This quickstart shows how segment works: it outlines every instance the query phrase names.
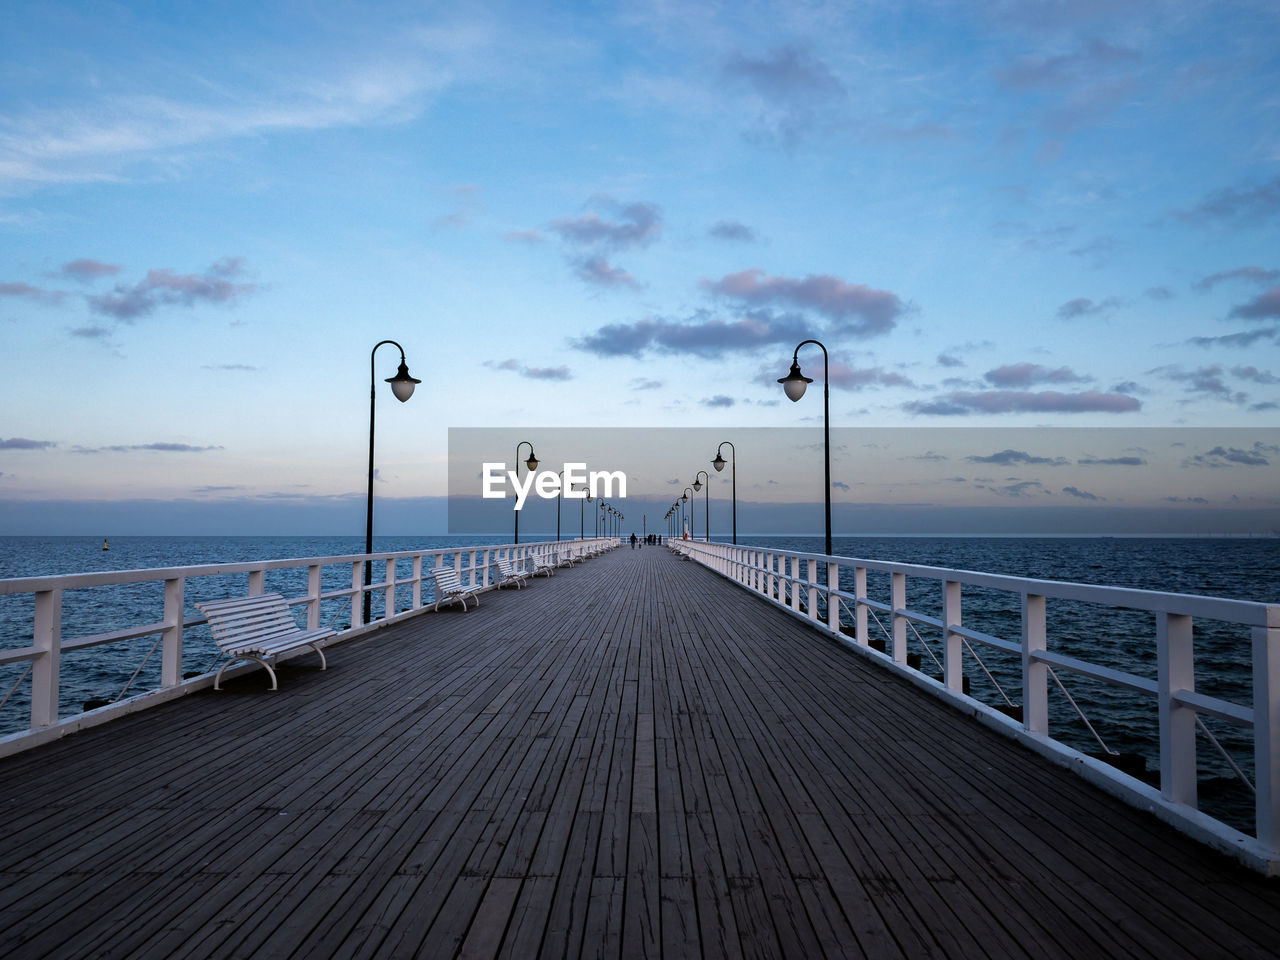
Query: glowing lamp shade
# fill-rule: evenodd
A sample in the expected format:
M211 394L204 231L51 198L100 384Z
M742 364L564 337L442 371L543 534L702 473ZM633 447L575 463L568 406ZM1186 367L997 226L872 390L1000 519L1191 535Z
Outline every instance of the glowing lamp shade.
M799 400L804 394L809 383L813 382L811 378L803 376L798 365L798 361L794 359L787 377L779 378L777 382L781 383L788 398L794 402Z
M531 454L525 462L528 469L531 472L535 471L540 463L531 449Z
M416 385L422 381L411 376L407 368L406 362L402 360L399 364L397 372L394 377L385 379L390 384L394 395L401 402L407 401L412 395Z
M724 467L727 463L720 454L718 451L717 456L712 462L713 467L719 472L722 472Z

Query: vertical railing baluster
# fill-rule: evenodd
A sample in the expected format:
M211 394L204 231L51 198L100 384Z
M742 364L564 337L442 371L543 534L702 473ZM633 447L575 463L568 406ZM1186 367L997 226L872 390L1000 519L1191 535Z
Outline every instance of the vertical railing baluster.
M961 601L961 583L957 581L943 581L942 619L943 623L943 682L946 687L959 692L963 691L963 655L962 637L952 629L962 625Z
M322 565L312 563L308 568L307 586L306 621L308 630L315 630L320 628L322 612L321 608L322 600Z
M422 608L423 564L423 556L420 552L413 557L412 566L412 610L418 610Z
M1036 659L1034 654L1047 650L1046 601L1044 596L1024 593L1022 597L1022 639L1021 644L1024 723L1024 729L1031 733L1048 736L1048 673L1046 664Z
M363 625L363 573L366 560L362 560L352 562L351 599L351 627L355 628Z
M260 568L249 571L248 577L248 595L253 596L262 595L265 591L265 571Z
M854 573L855 608L854 613L855 641L860 645L865 646L869 645L868 620L868 608L864 605L868 597L867 586L867 568L862 566L855 566Z
M808 614L811 619L816 621L820 620L819 607L817 600L819 591L818 578L818 564L816 560L811 559L806 562L808 578Z
M1194 710L1174 703L1172 697L1180 690L1193 691L1195 686L1193 623L1190 616L1158 612L1156 620L1157 667L1161 786L1162 795L1168 800L1195 808L1197 804L1196 718Z
M33 625L33 645L41 652L33 658L31 681L31 727L46 726L57 722L59 714L59 676L60 670L62 589L36 592Z
M896 571L891 574L891 604L893 611L891 617L891 626L893 647L892 656L895 662L905 664L907 660L907 618L898 612L906 609L906 574Z
M840 578L840 568L838 564L828 561L827 566L827 626L834 633L838 633L840 629L840 598L834 594L839 590Z
M1256 837L1263 849L1271 854L1273 860L1280 860L1280 604L1267 607L1268 622L1277 626L1255 627L1252 632L1254 743L1255 769L1255 813Z
M183 634L185 582L184 577L164 580L164 604L163 619L166 627L162 633L161 685L166 687L178 685L182 680Z
M394 616L396 612L395 584L397 560L392 557L387 557L384 563L384 619Z

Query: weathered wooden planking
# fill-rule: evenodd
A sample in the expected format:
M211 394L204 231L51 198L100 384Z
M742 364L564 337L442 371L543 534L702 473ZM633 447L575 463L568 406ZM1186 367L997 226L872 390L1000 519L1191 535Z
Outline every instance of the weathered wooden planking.
M516 592L487 595L481 609L425 615L330 650L330 671L289 663L287 689L268 694L253 676L0 762L6 828L0 836L0 951L7 957L68 956L765 956L1270 956L1280 942L1280 889L1197 846L857 658L802 623L663 549L619 550Z

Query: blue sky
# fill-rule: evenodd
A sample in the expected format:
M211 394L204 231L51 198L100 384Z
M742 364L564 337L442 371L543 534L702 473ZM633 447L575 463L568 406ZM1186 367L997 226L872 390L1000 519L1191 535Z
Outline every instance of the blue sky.
M1280 382L1280 11L1274 2L998 2L992 3L279 4L8 3L0 31L0 399L0 499L8 519L38 503L133 501L217 510L330 506L362 531L370 348L386 337L402 343L419 391L403 406L383 387L378 396L378 497L403 500L445 494L448 426L780 427L820 423L820 392L791 405L777 386L798 340L816 336L831 350L832 420L841 427L1256 427L1222 449L1250 451L1204 481L1202 507L1230 501L1234 476L1273 465ZM376 356L379 387L400 358L386 346ZM804 348L804 372L821 378L820 351Z

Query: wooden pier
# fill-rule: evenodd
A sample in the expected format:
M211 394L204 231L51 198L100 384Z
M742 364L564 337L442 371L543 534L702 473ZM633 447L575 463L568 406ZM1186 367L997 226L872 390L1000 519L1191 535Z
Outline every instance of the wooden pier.
M0 761L0 955L7 958L364 957L1057 957L1248 958L1280 954L1280 883L1252 873L958 713L765 602L662 548L621 549L523 588L484 594L478 609L430 612L328 650L330 669L322 673L311 656L285 665L273 694L262 671Z

